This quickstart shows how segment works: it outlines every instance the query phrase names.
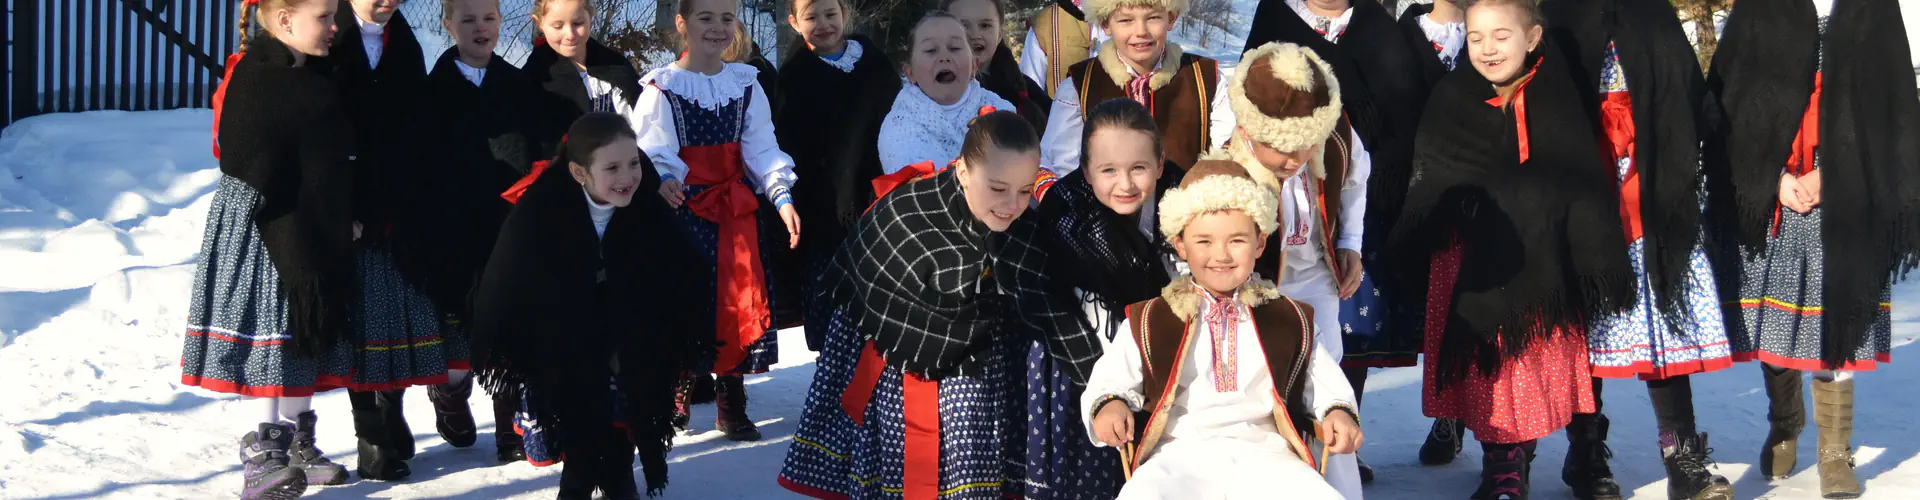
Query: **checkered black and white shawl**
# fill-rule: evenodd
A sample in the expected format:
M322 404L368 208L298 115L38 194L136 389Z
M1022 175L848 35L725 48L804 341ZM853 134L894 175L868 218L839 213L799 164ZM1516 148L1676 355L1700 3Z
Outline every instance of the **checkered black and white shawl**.
M881 199L857 223L851 235L821 276L822 296L818 306L848 308L862 333L891 364L930 378L979 373L978 359L997 336L1013 335L1022 343L1030 339L1043 341L1049 353L1067 365L1074 379L1083 381L1101 352L1098 341L1080 326L1075 311L1078 305L1070 290L1048 279L1050 269L1057 265L1034 240L1041 236L1035 223L1021 218L1005 232L995 234L971 215L955 174L950 170L929 179L909 182Z

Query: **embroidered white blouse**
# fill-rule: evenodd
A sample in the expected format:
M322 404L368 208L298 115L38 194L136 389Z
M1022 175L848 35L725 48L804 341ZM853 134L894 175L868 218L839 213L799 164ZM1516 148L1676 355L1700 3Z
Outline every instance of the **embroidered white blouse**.
M970 81L967 90L955 103L943 105L933 100L916 85L909 84L902 87L880 128L878 150L884 173L894 173L909 165L925 161L933 161L938 168L959 157L969 122L978 115L982 106L992 106L1001 111L1016 110L1011 103L980 86L977 81Z
M679 154L681 146L673 108L665 93L669 92L706 110L714 110L743 98L749 98L739 143L743 160L754 188L777 206L791 203L789 192L796 178L791 157L779 149L767 96L757 83L758 70L750 65L729 62L718 74L708 75L683 69L676 63L648 72L641 80L643 90L635 107L636 117L632 120L639 137L639 145L654 163L662 179L685 180L689 167Z
M821 57L822 62L844 73L852 73L857 63L864 55L863 45L856 40L846 40L844 48L839 57L832 59Z

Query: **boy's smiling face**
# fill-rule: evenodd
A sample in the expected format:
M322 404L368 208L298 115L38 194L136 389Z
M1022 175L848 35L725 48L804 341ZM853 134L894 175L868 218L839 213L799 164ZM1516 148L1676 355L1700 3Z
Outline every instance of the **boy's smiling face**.
M1206 213L1194 217L1181 234L1172 242L1179 256L1187 263L1196 283L1216 294L1229 294L1247 282L1253 271L1253 262L1264 250L1266 239L1260 232L1254 219L1242 210L1226 210Z

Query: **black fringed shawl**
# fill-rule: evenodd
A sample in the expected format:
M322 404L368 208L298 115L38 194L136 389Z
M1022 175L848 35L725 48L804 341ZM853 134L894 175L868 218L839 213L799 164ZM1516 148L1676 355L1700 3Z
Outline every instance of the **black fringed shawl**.
M1778 183L1811 95L1816 67L1822 76L1816 164L1822 173L1822 244L1824 257L1822 358L1831 366L1845 361L1857 349L1878 312L1880 296L1896 273L1904 275L1920 262L1920 115L1901 10L1894 0L1837 0L1829 17L1826 36L1820 35L1815 8L1809 0L1741 0L1727 21L1708 79L1722 114L1708 152L1709 178L1731 184L1716 187L1714 208L1729 229L1736 229L1739 246L1757 254L1767 249L1778 204Z
M1036 133L1044 134L1052 102L1048 91L1022 73L1012 53L1012 49L1002 42L987 65L981 69L978 79L983 87L1015 105L1015 111L1028 121L1035 129Z
M476 294L472 332L473 356L485 387L491 392L519 385L546 396L533 400L536 421L568 425L565 407L593 394L604 394L611 359L617 352L622 370L615 377L628 403L625 418L640 452L650 492L666 487L665 453L672 443L673 387L685 361L711 355L710 336L690 333L713 326L694 317L692 296L675 286L695 280L681 263L696 262L694 247L665 201L647 192L638 193L630 206L616 209L603 238L596 236L582 189L563 166L547 169L522 196L505 222ZM581 425L607 425L589 421Z
M1609 41L1615 45L1631 98L1635 133L1633 161L1640 180L1640 218L1646 243L1643 264L1657 297L1650 301L1671 320L1688 316L1684 303L1690 256L1700 236L1701 143L1707 127L1705 115L1706 87L1696 56L1667 0L1549 0L1541 5L1549 21L1548 32L1570 70L1595 131L1600 129L1602 65ZM1612 151L1602 151L1602 157L1611 157ZM1616 171L1610 162L1606 171Z
M1133 216L1121 215L1101 203L1096 197L1083 169L1079 169L1058 180L1031 216L1048 233L1049 253L1074 256L1055 277L1069 286L1087 294L1110 314L1107 325L1090 324L1091 318L1082 318L1086 328L1110 341L1117 335L1127 305L1155 298L1172 279L1163 263L1173 252L1154 223L1152 236L1140 233L1138 217L1146 212L1145 208ZM1179 185L1184 173L1177 165L1167 162L1148 203L1155 203L1167 190Z
M1249 51L1269 42L1286 42L1309 47L1332 67L1339 81L1343 110L1373 160L1368 186L1367 213L1383 215L1366 217L1363 248L1381 248L1393 228L1394 218L1384 214L1399 214L1409 178L1416 131L1429 87L1422 75L1420 62L1390 13L1376 1L1352 0L1352 17L1338 43L1329 42L1296 14L1285 0L1262 0L1257 7L1244 49Z
M1497 370L1500 360L1520 355L1532 342L1559 334L1577 334L1591 317L1614 312L1634 302L1634 281L1618 210L1617 187L1610 170L1597 152L1597 140L1569 74L1550 43L1535 52L1538 70L1523 91L1531 158L1519 163L1519 138L1513 108L1495 108L1487 103L1497 95L1488 80L1469 68L1449 73L1433 91L1419 135L1409 196L1389 253L1414 260L1400 265L1424 269L1427 259L1457 235L1464 247L1442 346L1441 378L1455 380L1475 364L1484 374Z
M355 142L338 87L324 58L306 57L304 66L295 66L293 52L271 36L254 37L248 51L232 68L218 119L219 165L221 172L258 191L262 200L253 218L289 303L289 331L296 356L311 357L332 348L348 329L360 288L352 240L352 156Z
M1101 350L1098 340L1079 326L1076 298L1059 281L1048 278L1058 265L1036 241L1042 234L1037 224L1025 218L1017 219L1006 232L994 233L972 216L953 168L931 178L905 183L880 199L860 221L820 279L817 306L846 308L861 335L872 342L889 364L935 380L951 375L978 375L986 346L1007 336L1043 341L1050 355L1062 362L1072 379L1083 384ZM808 317L828 318L830 311L815 310Z
M579 75L581 69L543 42L536 43L523 66L523 71L536 87L544 91L535 100L536 123L532 128L544 157L554 154L559 141L575 120L589 112L596 111L585 84ZM641 76L626 57L596 40L590 40L586 46L585 70L589 76L607 83L617 89L625 106L633 106L643 90L639 81ZM656 174L648 174L649 182L657 182ZM640 193L652 193L657 189L646 189L644 185Z
M469 321L470 293L492 250L500 228L513 206L499 195L526 174L532 163L545 156L533 143L526 130L531 118L528 104L537 92L522 73L498 55L491 56L480 86L472 84L461 71L456 48L449 48L437 61L427 80L431 156L427 164L437 185L427 193L412 217L424 222L417 225L428 237L417 266L427 270L428 277L420 286L441 312Z

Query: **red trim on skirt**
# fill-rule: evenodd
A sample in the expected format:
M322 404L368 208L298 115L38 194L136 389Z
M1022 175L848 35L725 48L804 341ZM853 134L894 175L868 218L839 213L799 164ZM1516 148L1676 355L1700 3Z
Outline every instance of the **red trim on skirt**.
M1739 352L1733 353L1733 360L1740 362L1759 361L1778 367L1806 371L1817 371L1828 370L1823 360L1811 359L1792 358L1765 351L1758 352ZM1872 371L1878 368L1878 363L1891 363L1891 353L1877 353L1874 360L1856 360L1848 361L1836 370L1841 371Z

